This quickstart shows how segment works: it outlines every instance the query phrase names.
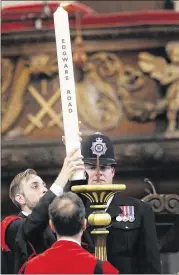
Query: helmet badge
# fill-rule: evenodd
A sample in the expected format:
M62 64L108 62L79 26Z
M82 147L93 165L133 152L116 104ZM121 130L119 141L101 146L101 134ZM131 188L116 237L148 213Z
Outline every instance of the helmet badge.
M92 142L92 145L90 149L92 150L92 153L100 157L101 155L105 155L106 151L107 151L107 147L105 143L103 143L103 139L101 138L96 138L96 142Z

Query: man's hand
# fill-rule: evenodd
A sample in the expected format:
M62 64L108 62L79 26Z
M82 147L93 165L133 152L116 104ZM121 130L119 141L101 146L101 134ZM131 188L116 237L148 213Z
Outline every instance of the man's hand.
M79 138L80 144L82 140L82 133L80 132L78 132ZM66 144L65 136L62 136L62 141L65 146Z
M59 175L55 181L55 183L64 188L68 181L72 177L73 173L77 171L78 170L85 170L84 164L83 160L82 162L83 156L80 154L79 149L80 148L76 148L66 156L62 169Z

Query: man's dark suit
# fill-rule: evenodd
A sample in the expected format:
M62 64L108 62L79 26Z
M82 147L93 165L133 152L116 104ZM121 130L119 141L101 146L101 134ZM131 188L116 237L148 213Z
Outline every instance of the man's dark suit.
M157 242L157 238L154 219L154 215L151 207L147 204L141 201L134 198L125 197L117 193L114 197L107 210L107 212L112 216L112 222L109 228L109 234L107 238L107 255L108 261L116 267L120 271L118 272L127 274L135 273L145 274L154 273L160 273L160 256ZM126 221L120 220L122 221L115 220L122 212L122 207L119 206L128 206L134 206L134 210L135 220L132 222ZM89 233L92 230L89 226L83 240L89 244L90 251L92 249L92 244L93 242ZM87 210L87 216L90 212L89 207Z
M12 259L11 268L11 272L17 273L23 264L33 252L32 245L37 254L41 253L51 246L56 240L56 236L55 235L48 225L49 221L48 210L49 203L50 204L56 196L53 192L49 190L41 199L30 215L26 216L23 215L22 212L18 215L23 219L18 219L13 221L7 228L5 234L5 241L11 251L11 256L12 254L11 261Z

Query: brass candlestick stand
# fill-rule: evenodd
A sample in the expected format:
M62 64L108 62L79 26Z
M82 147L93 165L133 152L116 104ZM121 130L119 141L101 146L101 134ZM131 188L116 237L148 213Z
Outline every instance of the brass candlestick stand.
M95 255L101 260L107 260L106 245L106 241L107 235L109 232L106 228L111 222L111 216L105 211L107 207L107 202L116 192L125 190L126 186L123 184L115 184L103 185L99 184L97 185L85 185L73 186L71 189L73 192L82 194L84 196L89 199L91 203L90 208L94 209L93 213L90 214L88 218L88 223L94 227L93 231L90 233L94 235L95 247Z

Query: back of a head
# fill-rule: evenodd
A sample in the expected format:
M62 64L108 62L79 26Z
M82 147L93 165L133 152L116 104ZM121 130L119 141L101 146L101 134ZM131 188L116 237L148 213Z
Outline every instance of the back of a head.
M59 236L73 236L79 233L82 229L82 223L85 218L85 208L83 203L81 199L75 194L71 192L63 193L60 197L56 197L50 205L49 208L49 216L52 222L56 232Z

